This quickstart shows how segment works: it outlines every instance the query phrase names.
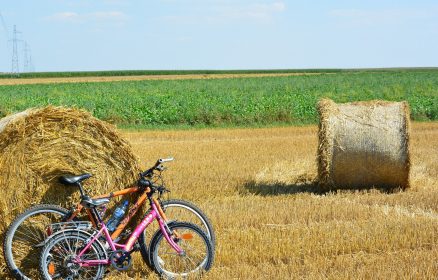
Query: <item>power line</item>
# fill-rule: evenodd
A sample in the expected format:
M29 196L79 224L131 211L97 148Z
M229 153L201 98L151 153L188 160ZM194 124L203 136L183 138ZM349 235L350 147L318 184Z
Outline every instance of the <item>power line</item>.
M31 48L29 44L25 41L24 44L24 50L23 48L24 54L24 61L23 72L34 72L34 67L32 59Z
M12 40L13 44L12 63L11 73L14 74L18 75L19 73L19 69L18 50L18 42L22 41L17 38L17 34L22 33L18 31L17 32L16 25L14 25L13 32L13 38Z
M35 68L32 60L32 56L30 50L29 51L29 72L34 72L35 70Z
M34 72L34 66L31 53L30 45L26 42L18 38L18 34L20 34L23 32L18 31L16 25L13 26L12 39L10 39L9 31L5 20L3 16L0 11L0 22L5 32L7 40L6 41L6 46L9 53L10 49L10 45L9 42L12 42L12 52L11 69L11 73L18 75L20 72L18 53L19 47L19 42L24 42L23 51L23 72Z
M9 32L3 16L2 15L0 11L0 17L1 23L5 32L7 38L9 41Z
M4 56L5 60L7 56L8 58L11 51L11 47L9 41L10 43L10 36L8 28L3 16L0 11L0 22L4 31L4 38L7 39L3 42L5 42L6 51L7 50L5 54L8 54L6 55L1 57L3 58Z
M24 60L23 67L23 72L30 72L29 70L30 66L29 59L30 53L30 49L28 44L25 40L24 42L24 46L23 53L24 51L23 58L23 62Z

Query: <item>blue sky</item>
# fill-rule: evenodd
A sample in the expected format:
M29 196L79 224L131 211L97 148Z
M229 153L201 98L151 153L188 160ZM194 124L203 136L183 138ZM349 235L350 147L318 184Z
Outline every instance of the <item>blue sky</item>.
M0 26L0 71L10 71L12 44L6 40L11 39L13 23L22 32L19 36L30 44L36 71L74 71L140 69L261 69L284 68L345 68L438 66L438 1L426 0L409 1L405 0L392 1L386 0L349 1L335 0L296 1L276 0L268 1L222 0L57 0L16 0L1 2L0 11L6 23L9 34ZM21 49L19 60L23 62Z

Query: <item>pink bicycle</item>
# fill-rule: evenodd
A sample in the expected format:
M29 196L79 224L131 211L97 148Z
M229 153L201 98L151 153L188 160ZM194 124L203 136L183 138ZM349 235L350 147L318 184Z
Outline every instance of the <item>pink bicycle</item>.
M148 179L143 182L151 208L123 245L114 241L97 208L109 202L109 198L102 198L94 199L85 194L81 186L81 205L90 211L94 221L99 225L97 230L92 231L94 227L88 222L72 222L53 224L52 229L59 229L46 240L40 259L40 271L43 279L102 279L108 265L118 270L127 270L131 265L131 254L139 249L138 239L142 233L155 219L158 223L159 228L152 238L150 243L149 258L152 266L157 273L166 278L173 278L184 277L194 274L203 273L211 268L214 257L214 250L208 235L200 228L194 224L183 222L168 222L159 202L153 197L154 193L161 193L166 191L165 186L152 184Z

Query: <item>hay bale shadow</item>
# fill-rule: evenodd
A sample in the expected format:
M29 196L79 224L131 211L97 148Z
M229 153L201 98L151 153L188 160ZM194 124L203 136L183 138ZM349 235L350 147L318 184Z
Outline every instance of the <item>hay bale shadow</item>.
M319 194L323 194L328 192L320 189L317 182L310 182L289 184L280 182L257 182L253 180L245 183L239 190L239 194L252 194L264 196L271 196L280 195L295 194L304 193Z
M46 191L44 192L42 197L39 202L39 204L53 204L58 205L69 208L75 205L79 200L74 198L79 197L79 188L71 186L67 186L60 184L50 184Z
M359 189L360 188L348 188L334 187L328 190L321 187L318 181L314 180L314 181L292 183L272 182L257 182L252 180L243 184L238 190L239 194L245 195L250 194L265 196L271 196L306 193L318 195L324 195L330 193L334 194L357 193L366 193L372 191L376 191L385 194L395 194L403 191L403 189L399 187L375 186L368 187Z

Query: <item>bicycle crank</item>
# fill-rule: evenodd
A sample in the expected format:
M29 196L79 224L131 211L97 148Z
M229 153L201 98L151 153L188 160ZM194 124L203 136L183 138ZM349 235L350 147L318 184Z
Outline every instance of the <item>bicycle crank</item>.
M124 271L130 268L130 267L132 263L131 254L128 252L123 251L125 250L116 250L110 254L110 258L111 264L116 270L120 271Z

